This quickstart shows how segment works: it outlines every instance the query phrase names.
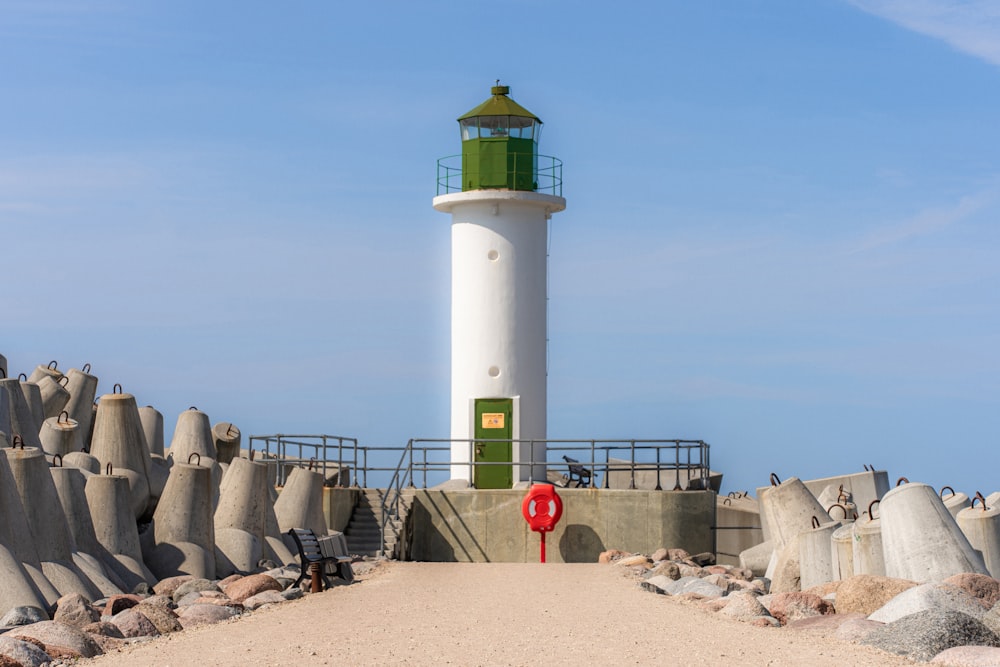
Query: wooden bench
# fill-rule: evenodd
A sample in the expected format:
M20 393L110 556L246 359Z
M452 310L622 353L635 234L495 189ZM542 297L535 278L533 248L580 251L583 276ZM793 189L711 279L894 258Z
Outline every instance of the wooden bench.
M327 564L336 564L337 575L349 582L354 578L350 574L350 564L352 559L348 556L327 556L323 554L317 536L311 529L294 528L287 531L295 543L299 553L301 574L292 587L297 587L311 572L313 567L317 568L324 585L324 590L329 589L331 585L327 575L326 568Z
M590 486L591 475L591 471L582 465L580 465L578 460L569 457L565 455L562 458L568 463L569 477L566 484L569 486L576 481L576 487L586 487Z

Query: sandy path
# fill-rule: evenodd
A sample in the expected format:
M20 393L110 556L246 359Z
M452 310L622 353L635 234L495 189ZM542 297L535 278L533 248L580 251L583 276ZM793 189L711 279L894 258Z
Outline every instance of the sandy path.
M592 564L507 564L387 563L353 584L250 615L234 622L190 630L84 662L95 667L156 664L164 667L234 665L363 665L386 664L435 665L637 664L726 665L896 666L914 664L896 656L826 638L816 633L751 627L669 598L644 592L612 566Z

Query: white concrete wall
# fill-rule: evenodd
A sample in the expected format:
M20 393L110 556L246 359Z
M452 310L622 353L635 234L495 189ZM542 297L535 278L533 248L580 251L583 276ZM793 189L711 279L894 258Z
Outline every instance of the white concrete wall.
M452 213L452 346L451 439L468 441L474 437L471 401L477 398L515 398L514 439L546 439L547 349L547 235L549 214L565 209L564 198L535 193L500 190L480 190L435 197L434 208ZM452 479L472 479L469 463L470 449L467 442L455 442L452 447ZM533 453L526 444L513 454L514 461L545 460L545 444L536 444ZM515 482L544 477L544 467L533 471L515 466Z

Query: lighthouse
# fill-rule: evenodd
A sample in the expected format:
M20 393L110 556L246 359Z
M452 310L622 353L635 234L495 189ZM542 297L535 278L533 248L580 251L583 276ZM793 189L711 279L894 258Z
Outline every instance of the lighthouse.
M548 225L552 214L565 209L560 160L537 153L542 120L510 98L510 88L497 82L489 99L458 118L461 134L462 155L438 160L438 193L433 202L434 209L451 214L452 248L451 343L451 479L468 481L477 488L511 488L521 482L544 479L547 429L547 283Z

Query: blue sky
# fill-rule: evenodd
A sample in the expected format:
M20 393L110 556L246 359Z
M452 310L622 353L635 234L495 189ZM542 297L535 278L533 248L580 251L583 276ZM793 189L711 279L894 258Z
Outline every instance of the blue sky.
M410 437L448 437L450 217L433 210L436 158L460 152L456 117L484 100L496 78L511 86L513 98L546 121L540 151L563 159L567 211L554 216L550 264L549 435L553 438L687 438L707 440L727 490L764 486L770 473L807 478L858 471L867 463L901 476L968 492L996 490L1000 417L1000 136L1000 11L994 3L938 0L791 0L607 4L564 2L452 3L0 1L0 242L6 262L1 348L14 374L55 359L63 369L90 362L105 394L116 383L165 414L168 444L177 413L193 405L249 434L321 432L357 437L364 445L402 445Z

